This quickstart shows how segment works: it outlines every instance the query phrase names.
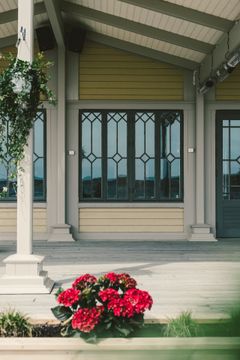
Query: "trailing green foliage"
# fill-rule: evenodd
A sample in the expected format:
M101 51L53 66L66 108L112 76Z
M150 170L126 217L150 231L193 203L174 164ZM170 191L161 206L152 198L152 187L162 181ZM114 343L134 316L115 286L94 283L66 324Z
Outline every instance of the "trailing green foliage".
M15 310L7 310L9 311L1 312L0 315L0 336L3 337L28 337L32 335L32 327L27 317L23 314Z
M44 99L51 103L55 104L55 99L52 92L47 85L48 79L47 70L52 64L44 59L43 54L39 53L32 63L14 58L11 54L4 58L10 63L7 68L0 74L0 136L1 140L0 147L0 159L7 159L10 167L15 169L24 156L24 148L27 144L29 133L33 126L34 119L38 110ZM4 190L2 190L2 196L4 196Z
M171 319L167 325L166 326L163 332L163 336L168 337L193 337L198 336L199 327L197 323L192 319L191 314L191 313L187 311L180 314L180 316L175 319Z

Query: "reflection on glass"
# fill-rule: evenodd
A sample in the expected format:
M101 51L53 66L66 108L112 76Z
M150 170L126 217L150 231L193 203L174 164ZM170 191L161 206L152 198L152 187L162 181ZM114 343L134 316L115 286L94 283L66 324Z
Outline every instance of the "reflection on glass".
M224 128L222 129L223 133L223 159L229 159L229 134L230 136L229 132L229 128Z
M230 121L228 120L223 120L223 126L226 127L224 126L229 126L230 125Z
M45 200L46 196L46 183L45 164L46 160L45 149L45 112L39 110L34 121L33 132L33 167L34 189L34 200L39 200L37 201ZM4 186L8 188L8 191L5 197L0 200L16 200L16 178L12 178L12 174L16 172L15 168L12 163L12 160L7 153L0 166L0 190ZM7 132L10 133L10 123L8 120ZM2 147L6 149L6 144L1 143Z
M135 173L134 198L137 200L153 200L155 197L155 114L150 112L142 113L135 113L135 132L136 136L135 145Z
M236 126L240 126L240 120L232 120L231 119L230 124L231 127Z
M181 198L182 196L181 190L182 186L181 181L181 133L180 114L176 112L165 112L161 114L160 133L160 180L161 178L160 186L160 197L167 200L176 200Z
M102 196L102 150L101 136L102 126L102 117L101 113L97 112L90 113L85 111L82 115L82 146L81 150L82 162L82 197L85 199L100 199Z
M240 155L240 127L238 128L231 128L231 159L237 159Z
M229 161L223 161L223 174L222 178L223 182L223 192L225 195L227 195L225 194L229 192L229 184L230 186L229 181Z
M124 112L111 112L107 114L107 182L107 199L118 200L123 200L127 199L128 194L127 169L127 114Z

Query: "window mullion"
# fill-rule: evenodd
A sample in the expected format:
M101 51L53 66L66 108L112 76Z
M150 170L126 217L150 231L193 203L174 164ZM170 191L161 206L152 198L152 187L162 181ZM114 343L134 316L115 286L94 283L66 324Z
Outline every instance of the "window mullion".
M159 201L160 197L160 144L161 146L160 141L161 141L160 136L160 118L159 113L160 112L156 111L155 116L155 197L156 201Z
M128 197L129 201L133 201L134 199L134 189L135 169L135 139L134 118L134 112L129 110L128 115Z
M102 200L106 201L107 199L107 171L108 167L107 165L108 157L107 159L108 154L107 143L108 143L107 132L107 111L103 111L102 114L102 135L101 133L102 139Z

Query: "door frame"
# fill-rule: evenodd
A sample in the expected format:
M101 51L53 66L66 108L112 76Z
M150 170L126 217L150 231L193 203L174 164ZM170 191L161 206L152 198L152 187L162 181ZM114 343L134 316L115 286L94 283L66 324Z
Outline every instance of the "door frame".
M216 236L219 238L235 237L239 237L239 235L232 235L224 234L224 229L221 224L223 220L223 205L221 211L219 210L219 206L222 201L222 191L220 191L222 184L222 156L219 155L222 154L223 139L222 134L222 121L227 117L233 120L239 120L240 114L240 109L228 109L230 110L224 109L217 109L215 115L215 175L216 173L215 182L215 189L216 211ZM233 207L235 205L239 206L238 204L232 203Z

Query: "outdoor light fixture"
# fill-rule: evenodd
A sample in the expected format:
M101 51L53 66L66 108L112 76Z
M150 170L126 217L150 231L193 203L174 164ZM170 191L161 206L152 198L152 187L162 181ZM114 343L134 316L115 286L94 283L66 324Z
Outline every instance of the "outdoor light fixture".
M210 88L212 88L213 87L215 83L215 79L211 77L209 78L200 86L199 91L202 94L204 94L210 90Z
M238 50L234 52L232 56L231 56L227 62L227 66L231 68L235 68L240 62L240 49L238 49Z

